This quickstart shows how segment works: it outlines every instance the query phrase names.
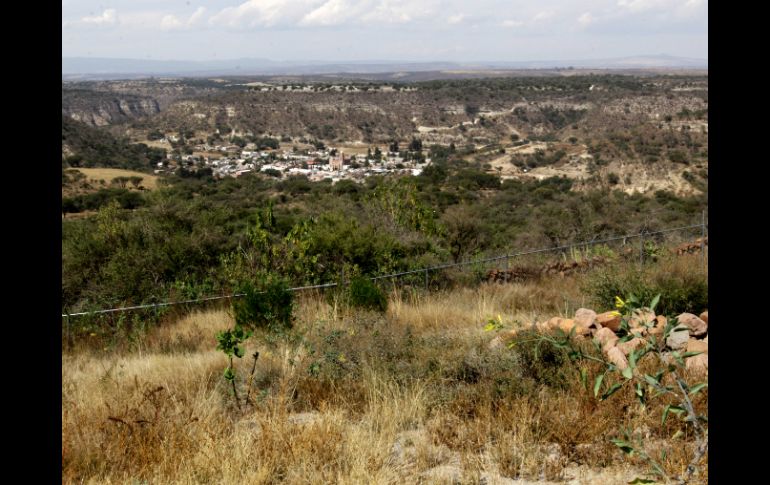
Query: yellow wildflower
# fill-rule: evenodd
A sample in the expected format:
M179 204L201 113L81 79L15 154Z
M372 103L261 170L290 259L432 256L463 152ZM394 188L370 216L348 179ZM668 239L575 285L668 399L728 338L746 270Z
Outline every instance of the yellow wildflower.
M342 363L345 363L347 360L344 354L340 354L338 358L338 361Z
M616 308L620 309L624 307L626 303L618 296L616 296L616 300L615 304Z

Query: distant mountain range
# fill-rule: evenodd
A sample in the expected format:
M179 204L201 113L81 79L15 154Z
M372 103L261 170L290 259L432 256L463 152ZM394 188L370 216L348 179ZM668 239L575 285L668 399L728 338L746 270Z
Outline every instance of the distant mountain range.
M267 75L301 75L347 73L369 74L391 72L515 70L528 69L654 69L658 68L677 69L708 69L708 60L676 57L663 54L589 60L501 62L497 61L469 63L443 62L364 61L331 62L327 61L275 61L267 59L242 59L202 61L156 60L106 58L62 57L62 78L66 80L137 78L151 76L182 76L189 77Z

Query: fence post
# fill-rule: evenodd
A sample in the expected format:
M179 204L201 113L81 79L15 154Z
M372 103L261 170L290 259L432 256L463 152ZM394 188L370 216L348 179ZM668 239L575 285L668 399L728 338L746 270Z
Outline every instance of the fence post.
M640 269L644 268L643 267L644 261L644 230L642 230L639 235L640 239Z
M705 275L705 249L706 227L705 214L705 210L702 210L702 225L701 248L702 270Z
M425 275L425 286L426 292L429 288L429 270L430 269L426 268L424 273Z

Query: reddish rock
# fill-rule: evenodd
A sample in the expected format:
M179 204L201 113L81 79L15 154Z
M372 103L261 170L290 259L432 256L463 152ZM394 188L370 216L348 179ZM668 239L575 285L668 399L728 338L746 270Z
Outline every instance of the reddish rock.
M574 326L575 330L575 335L582 336L586 336L591 334L590 327L582 326L572 319L562 319L559 323L559 328L566 333L570 333Z
M601 327L609 329L616 333L620 328L621 322L621 317L619 312L612 311L608 311L597 315L595 320L597 324L601 325Z
M625 356L628 356L632 351L636 350L645 346L647 342L646 340L642 338L634 337L634 338L625 342L619 343L615 346L622 351Z
M628 362L623 352L616 346L609 349L607 353L607 357L608 361L616 366L621 371L627 367L628 367Z
M576 311L575 315L574 320L576 324L582 327L589 328L595 325L597 317L596 312L592 310L584 308L581 308Z
M704 353L687 359L685 361L687 369L695 372L708 372L708 354Z
M678 324L686 326L689 330L689 335L697 337L702 337L707 334L708 326L705 321L691 313L682 313L677 318Z
M699 318L705 322L707 325L708 323L708 312L707 310L700 314Z
M609 346L608 349L614 346L618 339L614 332L608 328L602 328L595 333L594 338L599 344L603 348L608 342L612 342L612 345Z
M686 352L701 352L708 353L708 342L704 340L694 339L696 338L690 338L687 344L686 348Z

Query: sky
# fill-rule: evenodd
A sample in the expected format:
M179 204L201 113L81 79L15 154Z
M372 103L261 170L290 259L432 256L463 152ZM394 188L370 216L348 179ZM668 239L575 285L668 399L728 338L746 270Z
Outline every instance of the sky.
M708 0L277 0L62 0L62 56L204 61L219 59L262 58L280 61L439 61L462 62L498 61L581 60L659 54L702 59L708 59Z

